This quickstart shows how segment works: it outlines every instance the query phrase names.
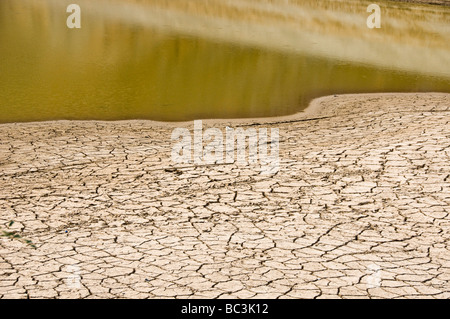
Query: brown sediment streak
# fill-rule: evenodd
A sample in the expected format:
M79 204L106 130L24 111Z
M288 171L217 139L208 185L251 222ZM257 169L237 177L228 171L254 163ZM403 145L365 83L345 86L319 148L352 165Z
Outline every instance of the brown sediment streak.
M339 1L335 0L315 1L310 0L306 1L221 0L199 1L182 0L174 1L152 0L137 1L111 0L89 1L79 0L85 14L91 13L111 19L118 19L126 23L159 28L179 33L193 35L211 39L287 52L293 52L368 64L401 70L450 77L450 51L447 40L450 36L448 21L449 8L445 6L436 6L388 1L377 1L382 8L382 29L371 30L366 27L366 20L369 15L366 10L371 1ZM50 0L56 5L64 6L71 1Z

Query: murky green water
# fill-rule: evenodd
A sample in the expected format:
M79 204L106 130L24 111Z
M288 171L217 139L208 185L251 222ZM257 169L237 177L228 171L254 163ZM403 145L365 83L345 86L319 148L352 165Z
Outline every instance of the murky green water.
M296 6L299 15L298 22L287 13L283 19L272 24L246 21L245 9L241 10L243 17L228 21L223 8L219 17L209 16L205 18L200 10L179 16L182 9L159 7L156 0L146 7L122 7L120 1L99 1L94 5L78 1L82 8L82 29L67 29L65 6L74 1L28 0L0 0L0 122L37 121L59 119L99 119L103 120L146 119L173 121L201 118L229 118L286 115L301 111L312 98L323 95L364 92L429 91L450 92L450 71L448 37L448 9L438 8L438 15L426 6L423 13L416 11L410 14L419 14L420 23L412 24L410 18L403 16L390 26L388 16L394 17L395 11L410 12L403 7L390 9L385 18L385 29L369 30L364 23L368 15L360 5L339 8L362 17L359 22L346 31L335 27L336 21L324 12L325 20L319 26L302 24L301 14L313 10L319 17L321 8ZM227 31L232 24L240 25L243 31ZM261 16L274 8L260 7ZM207 25L214 20L224 24ZM398 21L409 21L400 27Z

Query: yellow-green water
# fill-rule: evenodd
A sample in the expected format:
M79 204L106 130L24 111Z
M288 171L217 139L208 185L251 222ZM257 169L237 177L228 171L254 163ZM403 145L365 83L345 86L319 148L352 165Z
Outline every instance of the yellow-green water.
M365 92L401 92L431 91L450 92L449 37L449 8L418 6L413 10L409 7L386 3L381 30L371 30L366 27L365 3L349 5L334 1L324 1L339 7L331 8L309 2L297 2L273 1L269 4L256 0L230 1L224 9L219 1L200 1L186 9L181 0L170 2L149 0L144 4L115 0L82 1L22 0L0 0L0 123L62 119L96 119L100 120L145 119L175 121L199 118L229 118L286 115L301 111L312 98L322 95ZM82 29L69 29L66 25L66 5L79 2L82 10Z

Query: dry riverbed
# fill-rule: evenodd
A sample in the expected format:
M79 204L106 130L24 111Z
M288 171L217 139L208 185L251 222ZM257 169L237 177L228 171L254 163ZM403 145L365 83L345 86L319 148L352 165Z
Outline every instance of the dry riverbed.
M192 123L162 123L147 121L106 122L63 122L0 124L1 229L6 231L10 220L16 221L9 229L32 241L36 249L19 240L0 237L0 298L44 297L145 298L176 297L295 298L342 297L421 297L450 298L450 95L440 93L331 96L315 100L307 111L290 117L236 121L204 121L204 127L246 126L279 128L281 167L275 176L260 175L257 166L217 165L204 166L176 165L171 160L171 132L176 125L192 128Z

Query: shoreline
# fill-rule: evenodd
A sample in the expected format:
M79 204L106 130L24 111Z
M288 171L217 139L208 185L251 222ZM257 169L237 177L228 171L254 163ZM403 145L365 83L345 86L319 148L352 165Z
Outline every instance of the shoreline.
M415 3L429 5L448 6L450 6L450 2L449 1L441 0L390 0L396 2L411 3Z
M207 124L222 125L232 124L237 125L267 125L276 124L280 122L301 121L306 121L312 118L323 117L333 115L346 115L344 114L337 114L338 109L332 106L332 102L337 99L342 100L342 99L350 101L388 97L398 97L400 101L403 97L419 96L424 97L431 96L446 96L450 99L450 93L440 92L384 92L380 93L355 93L327 95L316 98L311 101L305 109L294 114L268 117L234 118L229 119L223 118L214 119L208 118L195 119L200 120ZM194 120L184 121L159 121L143 119L117 120L69 120L64 119L60 120L40 121L22 122L0 123L0 126L17 125L33 125L40 124L45 125L69 123L76 123L85 124L89 123L96 124L126 124L130 123L145 124L149 124L154 126L171 128L184 127L192 124Z

